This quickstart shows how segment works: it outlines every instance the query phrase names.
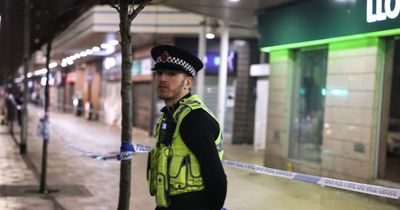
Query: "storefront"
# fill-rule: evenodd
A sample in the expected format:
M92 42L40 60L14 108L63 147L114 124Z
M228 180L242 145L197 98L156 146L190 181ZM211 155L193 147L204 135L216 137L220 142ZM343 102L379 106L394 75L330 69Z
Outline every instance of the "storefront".
M154 109L155 103L156 98L154 85L152 71L153 61L151 57L150 58L152 45L148 45L140 48L135 49L133 57L132 76L132 102L133 122L133 126L141 128L146 130L150 134L152 134L154 126L156 119L155 113L159 113L159 110Z
M100 67L98 60L90 60L92 61L80 63L70 68L69 71L64 78L63 88L60 90L63 90L63 107L65 111L72 111L78 116L82 116L86 119L91 120L97 120L100 116L99 117L100 103L100 97L99 99L100 91Z
M152 65L152 60L150 57L151 46L142 48L135 49L133 57L133 63L131 71L132 87L132 104L133 126L143 129L151 133L153 129L154 119L153 107L154 107L155 94L153 90L152 73L151 69ZM103 114L101 120L110 125L119 125L122 119L121 112L121 99L120 95L121 89L121 53L119 52L103 58L102 70L102 84L101 97Z
M261 50L270 54L270 85L265 165L285 169L289 164L295 171L318 175L357 181L370 182L377 180L400 182L400 158L399 154L400 106L400 39L400 2L387 0L347 1L327 1L311 0L264 12L259 15L259 25Z

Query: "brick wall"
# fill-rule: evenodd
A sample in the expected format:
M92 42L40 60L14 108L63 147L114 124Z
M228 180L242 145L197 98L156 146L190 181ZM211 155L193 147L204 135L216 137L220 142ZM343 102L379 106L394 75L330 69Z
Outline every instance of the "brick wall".
M378 38L371 38L352 42L355 47L347 48L341 46L349 46L346 42L330 44L329 49L327 84L327 91L324 120L325 126L322 148L322 159L321 166L324 174L331 175L348 176L357 179L367 179L372 177L373 167L372 155L374 147L373 143L376 138L373 134L377 129L375 120L378 107L374 100L376 94L376 83L379 79L377 72L378 44ZM341 90L348 91L341 94L329 94L334 90Z
M265 161L266 165L276 168L285 169L286 165L286 149L288 137L288 125L287 120L289 117L290 97L291 81L292 80L291 75L292 64L291 54L289 50L272 51L270 54L269 98L267 124L267 138L265 154Z
M246 41L243 46L237 45L234 42L231 47L234 51L238 52L238 56L237 65L238 69L237 74L237 82L235 96L234 121L233 125L232 140L232 144L253 144L254 121L255 101L255 95L256 79L249 76L250 64L258 63L259 55L258 47L256 41Z

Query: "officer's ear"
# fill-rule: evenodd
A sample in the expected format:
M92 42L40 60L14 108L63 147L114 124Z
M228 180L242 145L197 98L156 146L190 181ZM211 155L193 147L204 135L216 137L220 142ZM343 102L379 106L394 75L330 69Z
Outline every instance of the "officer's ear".
M193 77L189 76L188 75L185 79L185 87L189 89L192 87L193 81Z

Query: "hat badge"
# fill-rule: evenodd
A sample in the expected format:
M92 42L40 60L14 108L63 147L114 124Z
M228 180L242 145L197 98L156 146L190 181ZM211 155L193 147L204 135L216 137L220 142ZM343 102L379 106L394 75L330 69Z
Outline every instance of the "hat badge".
M167 51L164 51L161 55L160 57L162 62L167 62L167 61L169 57L169 55Z

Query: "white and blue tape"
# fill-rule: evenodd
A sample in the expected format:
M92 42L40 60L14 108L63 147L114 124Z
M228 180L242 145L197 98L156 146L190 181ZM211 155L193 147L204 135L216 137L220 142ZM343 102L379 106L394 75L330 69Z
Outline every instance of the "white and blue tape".
M233 161L227 160L223 160L223 164L230 167L237 168L245 170L252 172L274 176L305 182L316 184L318 184L322 186L326 186L351 191L383 197L395 199L400 199L400 189L384 187L380 186L360 183L347 181L315 176L293 172L276 169L250 164Z
M119 151L121 151L119 155L117 155L117 160L128 160L132 159L132 156L135 151L134 147L133 146L133 145L128 142L122 141L121 150Z
M92 152L83 150L76 146L70 143L53 128L54 131L58 138L59 139L65 144L69 147L77 151L81 154L85 156L90 157L97 160L127 160L131 159L135 152L136 153L148 153L151 149L151 147L149 146L138 144L131 144L126 142L122 142L121 148L121 152L113 152L106 154L95 154Z
M136 153L148 153L151 149L151 147L149 146L138 144L130 144L126 142L123 142L121 148L121 152L116 152L103 155L104 154L94 155L90 153L86 153L87 155L85 156L88 156L94 159L99 160L127 160L131 159L135 152Z
M339 180L322 177L318 180L320 181L316 182L322 186L327 186L335 188L363 193L377 196L390 198L395 199L400 199L400 190L398 189L379 186L360 183L347 181L343 180Z
M127 160L132 159L133 153L146 153L150 151L152 147L148 146L139 144L131 144L125 141L123 141L121 145L120 152L113 152L105 154L95 154L92 152L84 150L76 146L65 139L51 124L47 117L40 118L39 114L36 115L39 117L39 122L37 126L37 136L43 138L41 139L49 140L49 128L53 129L54 133L59 140L72 149L78 152L82 155L98 160Z

